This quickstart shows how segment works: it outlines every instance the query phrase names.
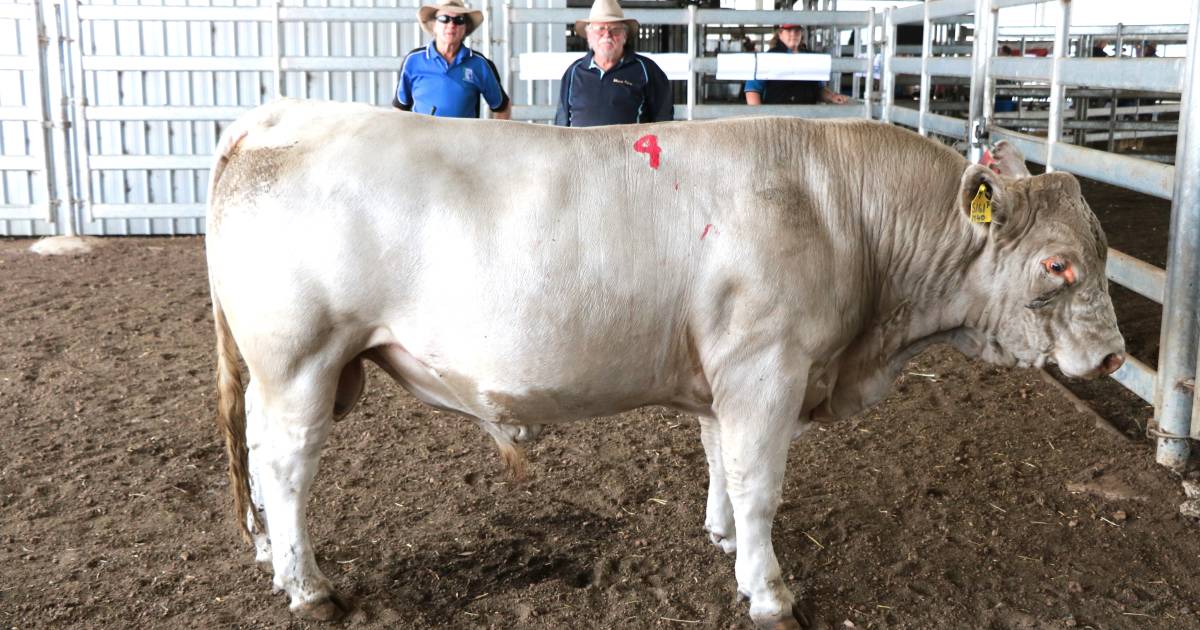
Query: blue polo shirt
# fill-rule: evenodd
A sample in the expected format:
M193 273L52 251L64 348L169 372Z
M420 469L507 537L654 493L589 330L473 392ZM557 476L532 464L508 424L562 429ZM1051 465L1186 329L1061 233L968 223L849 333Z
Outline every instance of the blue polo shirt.
M664 121L673 120L673 104L669 80L663 71L649 58L629 52L609 71L603 71L594 63L593 53L589 52L566 70L561 83L559 104L555 121L555 125L577 127Z
M509 99L502 87L497 70L489 59L461 45L452 63L448 63L437 51L434 40L427 45L413 50L404 58L393 104L396 108L435 116L468 118L479 116L479 96L483 97L492 111L501 111L508 105Z

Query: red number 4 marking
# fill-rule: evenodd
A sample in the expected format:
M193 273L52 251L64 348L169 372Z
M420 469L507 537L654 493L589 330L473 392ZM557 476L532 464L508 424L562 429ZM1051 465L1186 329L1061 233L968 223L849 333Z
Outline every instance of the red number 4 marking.
M660 162L660 156L661 150L657 143L657 139L655 135L650 134L640 138L634 143L633 147L636 152L649 154L649 166L654 169L658 169Z

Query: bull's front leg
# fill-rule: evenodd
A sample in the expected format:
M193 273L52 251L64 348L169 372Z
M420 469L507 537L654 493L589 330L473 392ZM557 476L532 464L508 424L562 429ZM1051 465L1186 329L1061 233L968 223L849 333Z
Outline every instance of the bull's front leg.
M793 610L794 597L783 581L771 538L774 517L780 503L788 446L803 400L806 369L779 369L788 364L785 353L776 350L742 368L735 368L736 374L727 374L720 392L714 392L714 404L720 428L720 448L728 497L731 504L737 536L735 571L739 594L750 598L750 617L759 628L798 629L800 625Z
M699 418L702 442L708 466L709 480L704 527L709 534L710 540L727 554L734 554L736 547L735 526L732 508L726 488L725 472L721 454L720 427L716 418Z

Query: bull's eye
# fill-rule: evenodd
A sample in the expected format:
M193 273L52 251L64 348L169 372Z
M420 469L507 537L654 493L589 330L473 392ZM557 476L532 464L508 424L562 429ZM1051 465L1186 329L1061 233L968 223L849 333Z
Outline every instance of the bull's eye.
M1077 276L1069 261L1060 256L1051 256L1041 261L1042 267L1049 273L1062 279L1068 285L1072 285L1077 281Z

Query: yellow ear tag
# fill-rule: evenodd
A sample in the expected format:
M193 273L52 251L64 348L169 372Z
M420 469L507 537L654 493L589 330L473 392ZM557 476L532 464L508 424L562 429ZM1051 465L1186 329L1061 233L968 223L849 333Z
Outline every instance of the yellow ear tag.
M990 223L992 220L992 206L990 197L985 184L980 184L977 193L971 203L970 221L974 223Z

